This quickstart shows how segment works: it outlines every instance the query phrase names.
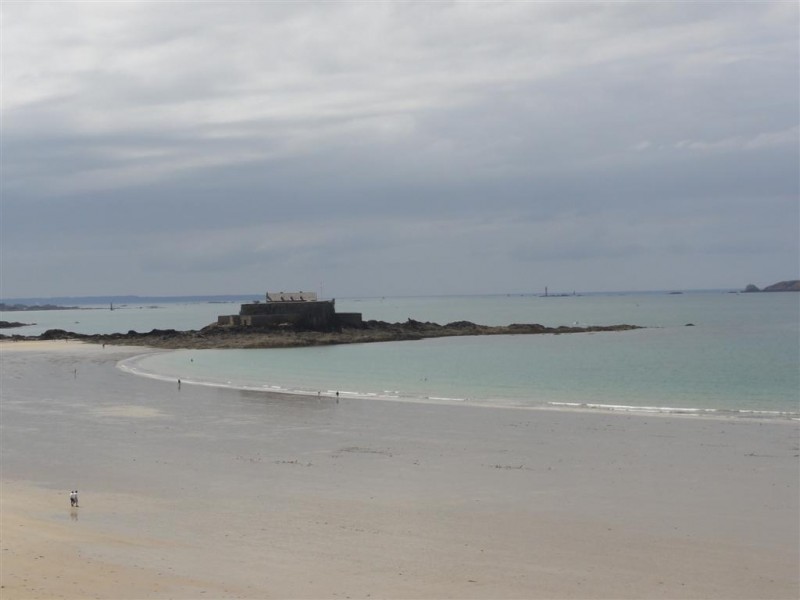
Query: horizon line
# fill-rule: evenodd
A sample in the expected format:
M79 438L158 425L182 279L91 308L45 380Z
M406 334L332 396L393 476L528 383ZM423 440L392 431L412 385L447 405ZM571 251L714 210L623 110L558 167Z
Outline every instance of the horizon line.
M206 299L215 298L232 300L242 298L263 296L266 292L223 294L150 295L134 294L90 295L76 296L72 295L0 297L0 304L9 304L15 301L24 304L22 301L68 300L72 301L91 300L106 302L138 300L173 300ZM644 294L682 292L687 293L720 292L743 292L745 287L722 287L720 288L670 288L639 290L587 290L566 292L558 290L551 290L546 294L551 297L560 296L614 294ZM346 296L338 296L343 299L404 298L413 298L501 296L529 296L534 297L545 296L544 291L511 291L509 292L473 293L406 294L386 295L377 294Z

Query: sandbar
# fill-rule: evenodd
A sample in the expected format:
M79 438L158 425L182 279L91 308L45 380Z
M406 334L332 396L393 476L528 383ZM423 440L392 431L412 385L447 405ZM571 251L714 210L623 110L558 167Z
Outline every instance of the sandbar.
M0 343L2 394L0 402L0 535L0 598L31 598L797 598L800 593L800 516L798 422L791 421L614 414L586 411L524 410L292 396L183 385L137 377L115 368L116 363L144 349L56 341ZM67 494L78 488L81 507L71 510Z

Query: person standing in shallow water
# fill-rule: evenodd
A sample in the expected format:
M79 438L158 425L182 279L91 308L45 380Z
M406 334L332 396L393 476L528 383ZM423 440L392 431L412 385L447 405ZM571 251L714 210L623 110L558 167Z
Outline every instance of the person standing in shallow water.
M75 490L70 492L70 502L72 507L78 507L78 492L79 491Z

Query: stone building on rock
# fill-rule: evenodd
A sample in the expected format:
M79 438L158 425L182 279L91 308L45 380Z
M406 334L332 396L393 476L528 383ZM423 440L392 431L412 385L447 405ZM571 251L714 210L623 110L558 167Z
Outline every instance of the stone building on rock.
M335 309L335 300L318 300L315 292L299 292L267 292L265 302L256 301L252 303L242 304L238 315L224 315L218 317L218 325L236 327L281 328L287 327L304 330L323 331L339 330L343 327L362 327L362 313L337 313Z

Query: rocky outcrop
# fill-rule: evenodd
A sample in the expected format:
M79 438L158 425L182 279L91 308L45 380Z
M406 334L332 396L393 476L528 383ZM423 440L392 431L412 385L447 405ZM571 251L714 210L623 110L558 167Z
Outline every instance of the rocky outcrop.
M627 324L606 326L572 327L563 326L554 328L536 324L514 324L506 326L489 326L460 321L443 325L409 319L403 323L389 323L381 321L367 321L360 327L328 332L306 331L289 328L271 328L237 327L210 325L200 330L178 331L173 329L163 330L155 329L145 333L135 332L94 335L79 334L59 329L49 330L39 336L0 336L9 339L41 339L45 340L72 339L101 344L132 345L174 349L232 349L298 347L341 344L412 340L428 338L474 335L517 335L587 333L635 330L641 327Z
M800 291L800 280L791 280L779 282L764 288L762 291L767 292L792 291Z
M744 291L748 293L753 292L776 292L793 291L797 292L800 291L800 280L789 280L776 283L761 289L752 284L747 285Z
M29 324L18 322L11 322L2 320L1 322L0 320L0 329L7 328L13 328L26 326Z

